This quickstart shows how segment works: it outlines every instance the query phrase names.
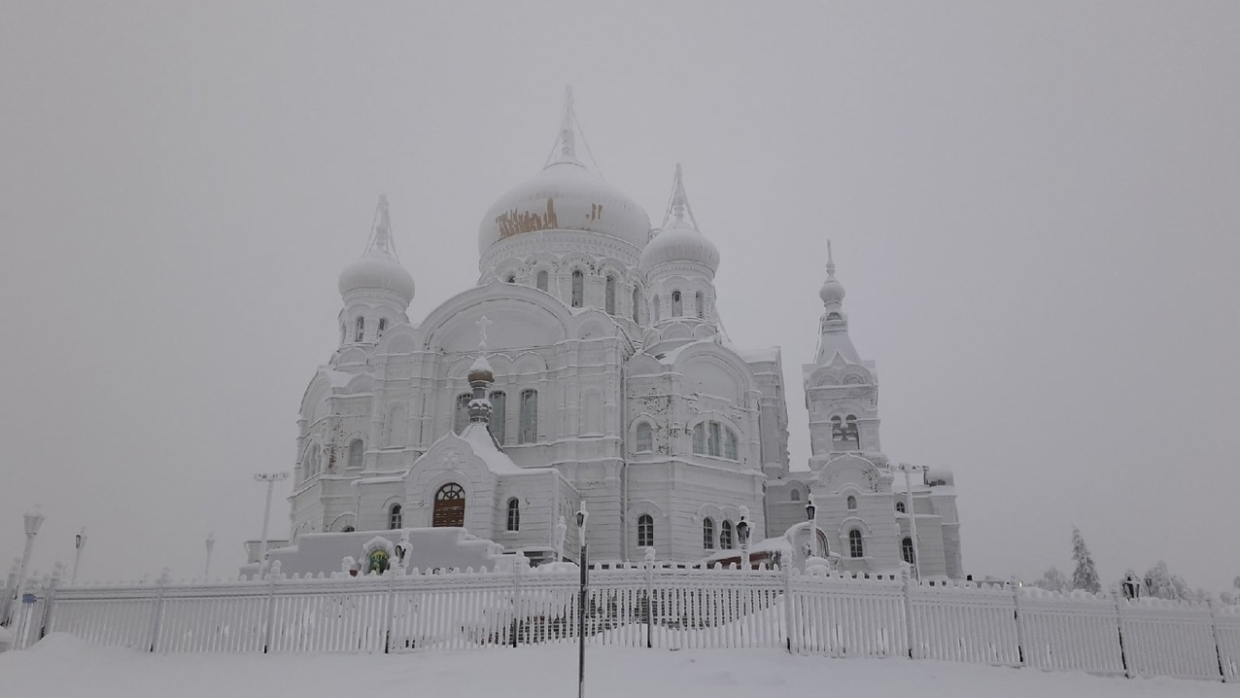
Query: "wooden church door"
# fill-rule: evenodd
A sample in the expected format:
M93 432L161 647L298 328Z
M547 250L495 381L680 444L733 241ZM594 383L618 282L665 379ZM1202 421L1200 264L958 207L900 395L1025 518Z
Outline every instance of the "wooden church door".
M441 487L436 494L433 512L432 527L464 527L465 495L461 486L455 483L448 483Z

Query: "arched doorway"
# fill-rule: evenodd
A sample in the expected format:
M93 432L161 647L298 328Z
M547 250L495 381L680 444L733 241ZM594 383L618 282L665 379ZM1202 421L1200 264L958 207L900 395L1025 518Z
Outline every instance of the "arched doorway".
M463 488L455 483L447 483L437 491L434 505L432 527L464 527L465 495Z

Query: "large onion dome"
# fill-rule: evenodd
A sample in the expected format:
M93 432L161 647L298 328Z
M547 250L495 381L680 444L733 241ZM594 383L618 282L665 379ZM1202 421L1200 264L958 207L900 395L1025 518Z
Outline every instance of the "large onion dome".
M660 232L644 248L640 262L641 269L647 273L660 264L671 262L692 263L707 267L713 275L719 265L720 257L717 247L697 229L684 190L680 165L677 164L669 220Z
M354 291L369 290L387 291L401 298L407 307L415 295L415 285L413 277L397 260L390 230L387 199L382 197L379 205L378 220L365 253L356 261L348 265L340 274L338 288L343 297Z

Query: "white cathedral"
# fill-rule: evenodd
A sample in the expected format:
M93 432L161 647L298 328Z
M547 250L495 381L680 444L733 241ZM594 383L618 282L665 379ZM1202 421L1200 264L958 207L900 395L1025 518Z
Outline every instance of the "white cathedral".
M790 471L782 360L779 348L740 349L722 329L713 280L721 254L697 226L677 167L665 223L655 230L642 207L587 168L577 157L578 128L570 98L550 164L496 201L484 214L479 232L480 280L414 324L406 315L416 284L396 255L386 198L381 200L365 253L340 274L339 346L310 382L301 404L291 514L291 541L306 534L454 526L539 562L554 555L557 522L563 516L575 541L574 511L586 507L592 561L640 561L651 547L659 560L695 562L739 546L736 525L746 511L754 542L778 537L807 518L807 504L813 497L819 552L852 571L888 571L916 556L922 576L962 578L959 526L950 471L920 468L910 483L880 450L876 368L854 349L829 249L816 361L802 367L812 446L809 471Z

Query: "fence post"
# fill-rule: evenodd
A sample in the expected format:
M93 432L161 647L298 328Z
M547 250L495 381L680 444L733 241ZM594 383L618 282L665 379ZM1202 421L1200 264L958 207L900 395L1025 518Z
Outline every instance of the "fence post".
M405 570L403 564L398 561L398 564L390 567L388 571L389 581L389 588L386 601L387 606L385 615L384 638L384 653L390 653L391 635L396 608L395 599L395 589L396 581L399 577L404 576Z
M646 568L646 640L648 649L653 647L653 605L654 601L653 592L654 564L651 560L647 559L644 564Z
M1121 655L1121 660L1124 670L1126 678L1132 678L1134 673L1124 640L1123 598L1118 591L1113 591L1112 594L1115 600L1117 619L1117 629Z
M1225 667L1218 629L1218 619L1214 598L1207 598L1207 604L1210 611L1211 624L1212 634L1214 641L1219 669L1224 684L1229 682L1228 675Z
M514 574L513 579L514 588L512 601L513 613L513 619L511 625L511 646L516 649L519 644L519 637L521 626L521 603L522 599L521 590L521 565L514 559L513 570ZM520 558L524 559L523 554Z
M46 596L37 639L41 639L45 636L51 620L53 604L62 580L64 573L64 564L58 561L54 566Z
M905 611L906 631L906 637L909 649L908 654L910 659L921 659L916 643L916 634L914 624L912 585L913 581L910 571L910 565L903 563L901 567L903 602Z
M1018 653L1019 665L1024 666L1027 664L1025 648L1026 644L1024 633L1024 619L1022 618L1021 595L1021 584L1018 580L1014 579L1011 581L1014 601L1014 614Z
M791 559L783 566L784 586L785 622L786 626L786 648L789 653L793 653L793 647L792 638L794 634L794 616L792 606L793 602L791 590L792 566Z
M149 651L155 653L158 641L159 632L165 600L165 589L171 580L169 567L164 567L157 582L158 586L158 591L152 615L151 629L149 637Z
M264 609L265 621L263 653L270 653L272 645L274 633L275 597L277 577L276 568L267 574L270 581L269 592L265 610Z

